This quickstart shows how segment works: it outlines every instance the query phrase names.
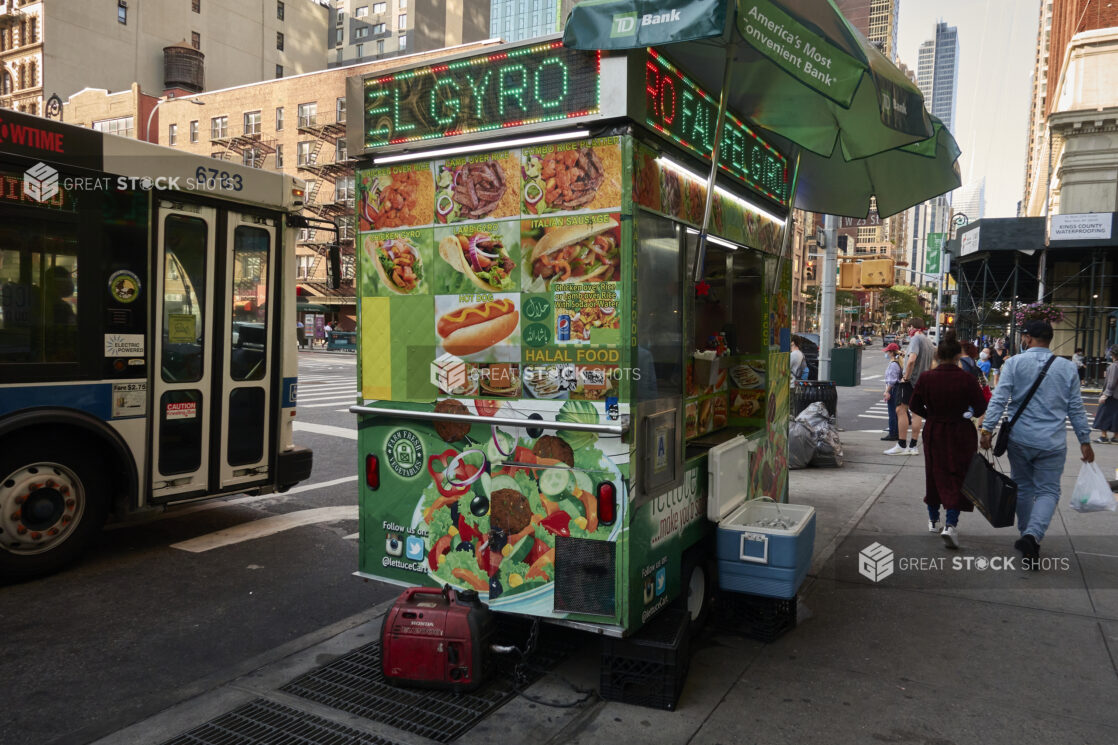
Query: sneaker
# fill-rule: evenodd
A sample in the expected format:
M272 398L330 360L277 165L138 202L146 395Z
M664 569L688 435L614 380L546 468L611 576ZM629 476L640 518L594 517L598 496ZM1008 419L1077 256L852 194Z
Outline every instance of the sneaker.
M1031 534L1025 534L1014 543L1014 548L1022 553L1023 562L1023 566L1028 569L1035 571L1039 569L1039 544Z
M952 525L946 525L940 535L946 546L950 548L958 548L959 546L958 531L956 526Z
M890 449L882 452L887 455L903 455L908 453L908 448L902 446L897 444Z
M919 455L918 447L914 446L906 449L906 455Z
M1114 441L1110 438L1104 437L1099 437L1094 440L1095 443L1108 444Z
M938 521L928 520L928 533L935 533L939 532Z

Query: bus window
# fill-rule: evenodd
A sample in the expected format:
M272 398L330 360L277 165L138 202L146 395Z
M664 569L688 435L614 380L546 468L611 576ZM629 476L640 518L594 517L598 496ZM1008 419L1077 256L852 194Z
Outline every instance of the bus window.
M207 227L203 219L176 215L167 216L164 227L165 261L163 284L162 376L164 381L174 383L200 381L203 373L205 328L205 286Z
M241 226L234 230L232 296L229 300L233 331L231 343L230 370L232 379L237 381L265 379L268 327L267 311L268 291L268 271L270 248L270 234L265 229Z
M77 243L73 225L37 223L33 226L25 224L0 226L0 362L23 363L71 363L77 361Z

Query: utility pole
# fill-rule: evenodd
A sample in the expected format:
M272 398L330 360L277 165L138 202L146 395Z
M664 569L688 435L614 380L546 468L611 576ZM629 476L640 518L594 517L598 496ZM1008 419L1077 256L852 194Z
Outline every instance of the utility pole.
M824 254L821 301L819 356L819 374L817 378L821 381L830 380L830 369L832 350L834 346L834 338L837 256L837 217L829 214L824 217Z

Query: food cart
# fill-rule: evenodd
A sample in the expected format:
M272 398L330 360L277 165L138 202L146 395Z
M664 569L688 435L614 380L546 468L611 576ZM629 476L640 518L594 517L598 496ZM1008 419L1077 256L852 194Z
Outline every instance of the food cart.
M708 452L742 436L734 497L786 501L791 265L785 256L796 164L730 112L723 125L717 185L705 251L698 250L718 102L655 48L609 53L574 51L555 38L348 80L349 152L358 159L356 212L359 265L359 378L360 531L359 575L392 583L476 590L491 609L559 621L615 636L630 635L667 605L689 600L695 617L710 596L717 519L729 513L726 501L708 503Z

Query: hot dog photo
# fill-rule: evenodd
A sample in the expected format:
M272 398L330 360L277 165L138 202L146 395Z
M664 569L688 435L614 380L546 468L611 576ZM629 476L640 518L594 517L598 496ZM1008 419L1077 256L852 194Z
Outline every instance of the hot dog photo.
M502 294L479 302L461 303L462 296L436 296L436 326L438 354L445 352L475 362L514 362L519 360L519 296L515 294Z

